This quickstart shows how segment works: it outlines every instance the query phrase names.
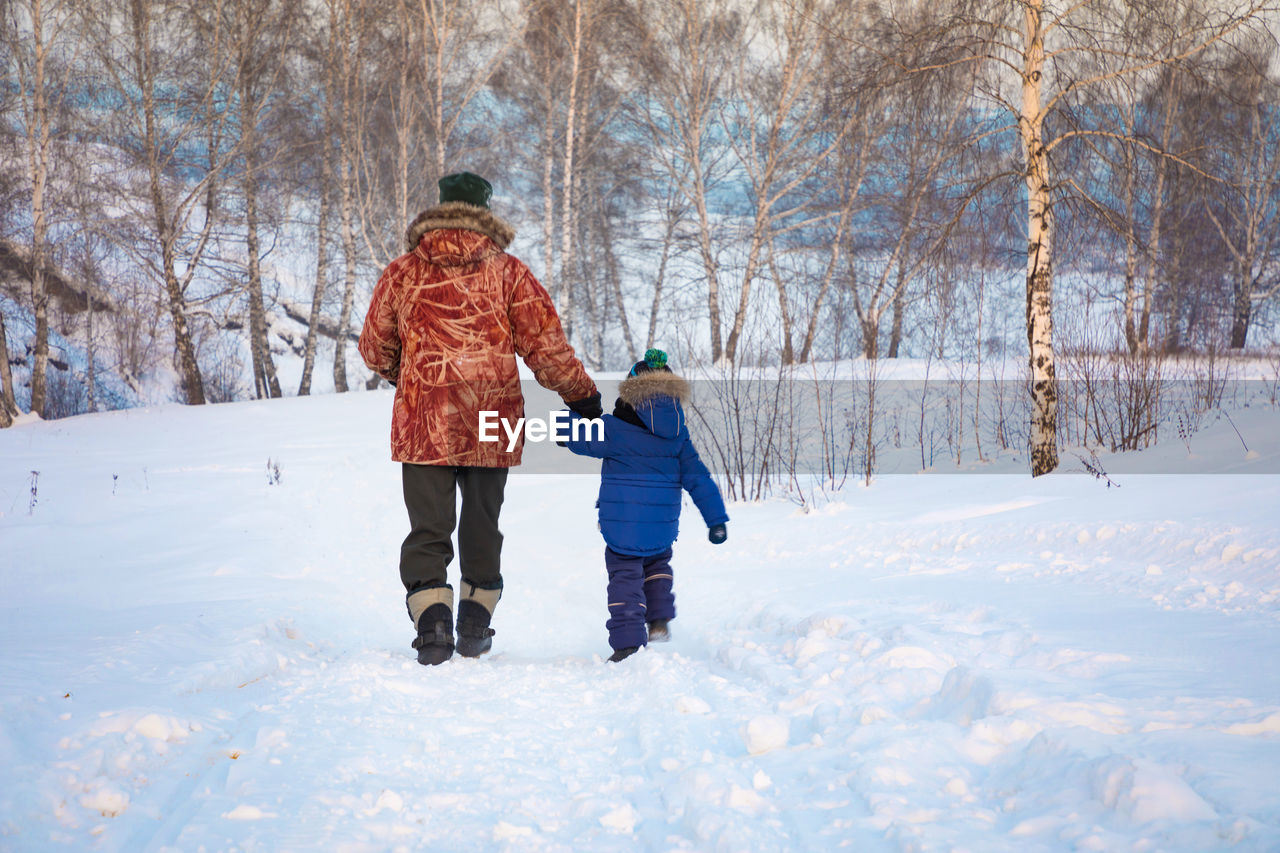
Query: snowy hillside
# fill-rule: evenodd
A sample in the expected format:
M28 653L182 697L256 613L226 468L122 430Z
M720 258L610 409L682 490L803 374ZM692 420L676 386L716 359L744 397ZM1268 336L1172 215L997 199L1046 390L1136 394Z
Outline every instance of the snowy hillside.
M388 460L389 391L188 408L173 405L22 425L0 434L0 850L308 850L591 851L670 850L1266 851L1280 849L1280 527L1280 475L1113 474L1117 489L1089 476L886 476L818 502L810 513L783 499L730 506L729 542L711 547L691 505L674 556L679 614L671 643L607 664L603 548L593 520L593 475L513 474L504 510L506 593L496 616L493 654L427 669L415 663L395 558L406 527L397 467ZM1148 452L1202 458L1238 450L1236 427L1271 471L1280 452L1275 410L1236 413L1232 424Z

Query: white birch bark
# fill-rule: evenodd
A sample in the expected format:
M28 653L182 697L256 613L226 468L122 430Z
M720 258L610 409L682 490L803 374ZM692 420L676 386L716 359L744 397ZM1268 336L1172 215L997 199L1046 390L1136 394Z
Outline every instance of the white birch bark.
M1026 0L1021 101L1019 129L1023 149L1028 195L1027 223L1028 254L1026 288L1026 329L1029 348L1031 395L1030 450L1032 476L1051 473L1058 465L1057 432L1057 391L1053 345L1052 299L1053 271L1052 240L1054 223L1048 153L1044 140L1043 76L1045 61L1044 28L1044 0Z
M32 224L30 293L35 325L35 334L31 382L31 410L43 415L46 407L49 342L48 293L46 281L46 259L48 220L45 193L47 189L52 128L47 97L46 65L50 46L44 28L49 10L43 0L29 0L29 11L32 29L30 81L21 80L28 160Z

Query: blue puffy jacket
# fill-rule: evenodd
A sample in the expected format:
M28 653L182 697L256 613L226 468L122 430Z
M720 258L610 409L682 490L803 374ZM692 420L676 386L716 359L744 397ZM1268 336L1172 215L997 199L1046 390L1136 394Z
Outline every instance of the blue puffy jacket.
M608 547L623 554L646 556L664 552L677 539L682 490L688 491L708 527L729 521L719 489L692 444L680 402L688 397L688 387L684 380L669 371L651 371L628 378L619 385L620 404L616 414L604 414L604 438L591 438L586 424L572 427L566 446L575 453L603 459L598 504L600 529Z

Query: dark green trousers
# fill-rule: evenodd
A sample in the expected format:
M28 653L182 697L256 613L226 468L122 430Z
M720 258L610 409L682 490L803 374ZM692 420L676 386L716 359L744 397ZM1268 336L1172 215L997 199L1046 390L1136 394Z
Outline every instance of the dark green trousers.
M503 538L498 525L509 468L460 467L402 464L403 493L411 528L401 547L400 573L407 592L448 584L447 569L454 555L452 533L458 528L458 554L462 579L482 589L501 589L500 557ZM457 494L461 492L461 514L457 510Z

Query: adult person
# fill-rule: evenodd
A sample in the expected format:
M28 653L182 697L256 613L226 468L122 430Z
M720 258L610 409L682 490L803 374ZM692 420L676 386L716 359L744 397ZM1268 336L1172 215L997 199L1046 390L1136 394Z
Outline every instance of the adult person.
M490 211L491 184L476 174L461 171L439 179L439 204L420 213L407 228L405 253L390 263L376 285L358 345L366 366L395 386L391 431L392 458L402 464L403 493L411 528L401 547L399 565L409 614L418 634L413 644L421 664L442 664L455 650L452 589L446 571L454 555L450 536L457 524L460 573L456 647L459 654L474 658L490 650L494 632L489 624L504 587L500 561L502 538L498 525L508 471L520 463L523 435L510 453L505 442L479 441L480 412L495 412L514 427L524 410L515 357L520 355L541 385L559 394L569 408L588 419L602 416L599 392L566 339L552 299L523 262L506 252L515 230ZM461 517L457 517L456 493L461 492Z

